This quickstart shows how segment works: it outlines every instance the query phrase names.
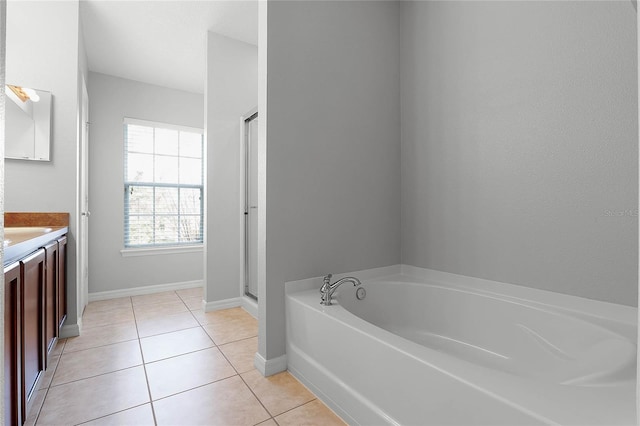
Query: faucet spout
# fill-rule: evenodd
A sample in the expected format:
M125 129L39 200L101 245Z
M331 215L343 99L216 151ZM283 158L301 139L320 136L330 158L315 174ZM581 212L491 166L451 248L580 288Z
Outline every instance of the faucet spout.
M329 274L323 278L323 285L320 290L321 296L321 304L327 306L332 305L332 295L340 285L346 282L351 282L354 286L359 286L362 284L358 278L352 277L345 277L331 284L331 279L332 275Z

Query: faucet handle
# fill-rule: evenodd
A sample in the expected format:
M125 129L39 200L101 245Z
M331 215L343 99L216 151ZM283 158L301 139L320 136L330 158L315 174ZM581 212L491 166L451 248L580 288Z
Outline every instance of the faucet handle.
M328 274L324 276L324 283L326 284L330 284L330 281L332 277L332 274Z

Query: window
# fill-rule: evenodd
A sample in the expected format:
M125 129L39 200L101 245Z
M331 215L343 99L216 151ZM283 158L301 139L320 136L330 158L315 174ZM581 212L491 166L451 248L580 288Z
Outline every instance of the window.
M159 247L201 244L203 239L203 130L130 119L124 119L124 197L125 219L124 234L125 248Z

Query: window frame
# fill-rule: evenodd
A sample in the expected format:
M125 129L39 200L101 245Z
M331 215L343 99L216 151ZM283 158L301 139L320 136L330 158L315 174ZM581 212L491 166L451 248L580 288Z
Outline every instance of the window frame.
M123 178L124 202L123 211L124 215L123 232L123 244L124 248L121 252L122 256L154 254L166 254L184 251L188 252L196 250L201 250L204 244L204 206L206 175L206 157L204 129L173 124L123 117ZM127 131L130 125L147 127L154 129L154 146L155 144L155 129L173 130L199 134L201 138L201 184L189 184L157 182L155 175L152 182L128 181L128 162L129 156ZM130 221L131 215L129 206L130 190L135 187L152 188L154 201L153 212L150 216L154 218L154 224L157 217L176 217L180 226L180 189L200 189L200 237L199 241L182 242L178 241L157 243L154 229L153 244L130 244ZM178 192L178 209L176 214L157 214L155 210L155 192L156 188L176 188ZM156 154L154 148L153 158L167 156L163 154ZM194 157L181 157L178 152L177 156L169 155L169 157L184 158L196 158ZM194 217L198 215L187 215Z

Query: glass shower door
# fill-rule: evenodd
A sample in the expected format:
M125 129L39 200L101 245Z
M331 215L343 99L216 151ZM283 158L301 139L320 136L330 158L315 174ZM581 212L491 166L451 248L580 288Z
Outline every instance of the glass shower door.
M257 113L245 120L245 134L246 152L245 167L246 172L245 179L245 259L245 294L250 297L257 299L258 294L257 281L257 272L258 210L259 208L258 201L258 118Z

